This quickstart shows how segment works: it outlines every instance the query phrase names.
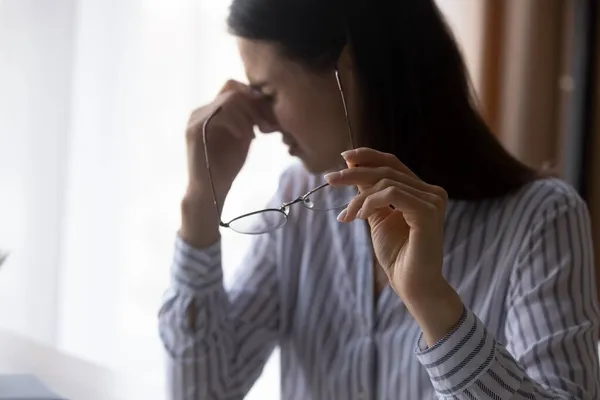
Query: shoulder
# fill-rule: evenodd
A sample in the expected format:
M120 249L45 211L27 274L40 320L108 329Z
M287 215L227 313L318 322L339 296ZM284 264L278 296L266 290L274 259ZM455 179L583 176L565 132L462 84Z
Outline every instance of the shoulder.
M557 202L574 205L579 204L584 201L583 200L575 188L564 180L557 178L547 178L543 179L539 179L530 183L524 187L522 191L527 192L537 192L544 193L547 204Z
M471 221L468 229L476 231L476 227L494 232L496 243L502 243L503 249L511 249L516 253L529 239L543 235L549 236L550 231L556 231L558 235L567 234L568 230L577 229L582 235L588 235L589 215L586 204L575 188L565 181L555 178L545 178L533 181L504 196L484 201L463 203L455 206L458 211L450 213L448 220L450 225L463 230L467 220ZM479 236L469 234L473 240L479 240Z
M544 178L532 182L526 185L512 195L513 201L518 204L519 208L526 209L533 220L538 220L548 215L548 213L555 214L574 212L580 213L581 212L587 213L587 205L583 199L574 187L565 181L558 178Z
M528 229L534 222L547 217L548 212L579 212L583 210L587 211L585 202L573 186L563 180L556 178L543 178L528 183L503 196L486 200L474 201L451 201L452 209L462 210L464 211L452 213L462 217L470 213L478 216L482 223L488 223L492 220L491 215L497 216L501 225L509 230L523 231ZM464 218L458 218L460 224Z
M529 183L512 195L510 200L513 211L510 224L514 239L525 247L531 247L532 243L549 242L554 246L557 240L562 242L571 241L575 236L584 241L591 240L590 216L587 205L575 188L567 182L557 178L546 178Z

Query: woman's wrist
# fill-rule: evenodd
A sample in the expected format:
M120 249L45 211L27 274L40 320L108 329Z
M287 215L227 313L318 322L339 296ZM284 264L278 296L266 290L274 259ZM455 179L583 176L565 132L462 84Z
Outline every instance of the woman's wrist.
M449 285L445 279L441 278L439 281L431 282L417 290L412 291L413 294L404 298L404 302L413 317L419 325L423 333L423 338L428 346L432 346L444 338L455 328L463 314L464 310L464 306L457 292Z
M195 248L200 249L207 247L215 243L220 239L219 222L219 217L217 213L212 199L205 196L193 195L187 194L181 202L181 226L179 231L179 235L186 243Z

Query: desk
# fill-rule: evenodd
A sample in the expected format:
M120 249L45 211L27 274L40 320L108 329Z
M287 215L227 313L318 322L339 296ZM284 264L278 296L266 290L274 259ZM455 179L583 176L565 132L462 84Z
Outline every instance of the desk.
M10 332L0 331L0 374L21 373L33 374L43 381L49 388L69 400L165 400L164 388L148 382L142 382L70 355L51 347L20 336Z

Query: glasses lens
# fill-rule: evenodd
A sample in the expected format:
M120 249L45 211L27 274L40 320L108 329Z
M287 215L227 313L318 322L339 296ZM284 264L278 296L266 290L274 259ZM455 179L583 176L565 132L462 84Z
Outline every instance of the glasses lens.
M305 197L303 202L304 206L312 210L321 211L344 209L352 199L359 193L357 188L353 186L334 187L329 185L326 185L314 190Z
M285 212L278 210L272 209L249 214L239 217L229 222L229 227L236 232L244 234L260 234L269 232L277 229L284 225L287 221L287 216Z

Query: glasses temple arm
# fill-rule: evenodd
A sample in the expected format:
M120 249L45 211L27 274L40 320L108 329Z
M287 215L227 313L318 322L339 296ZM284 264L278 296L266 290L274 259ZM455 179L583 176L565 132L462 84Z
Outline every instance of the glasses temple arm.
M215 188L210 165L208 148L207 131L208 126L213 117L221 111L221 107L218 107L207 117L203 124L202 129L202 136L204 151L205 160L205 164L207 172L213 199L213 203L219 219L219 224L224 227L224 224L221 219L221 209L218 203L217 196Z
M348 131L351 147L353 149L357 148L354 141L352 126L350 120L348 109L344 93L343 86L341 80L337 63L336 63L334 68L336 81L340 94L345 115Z

